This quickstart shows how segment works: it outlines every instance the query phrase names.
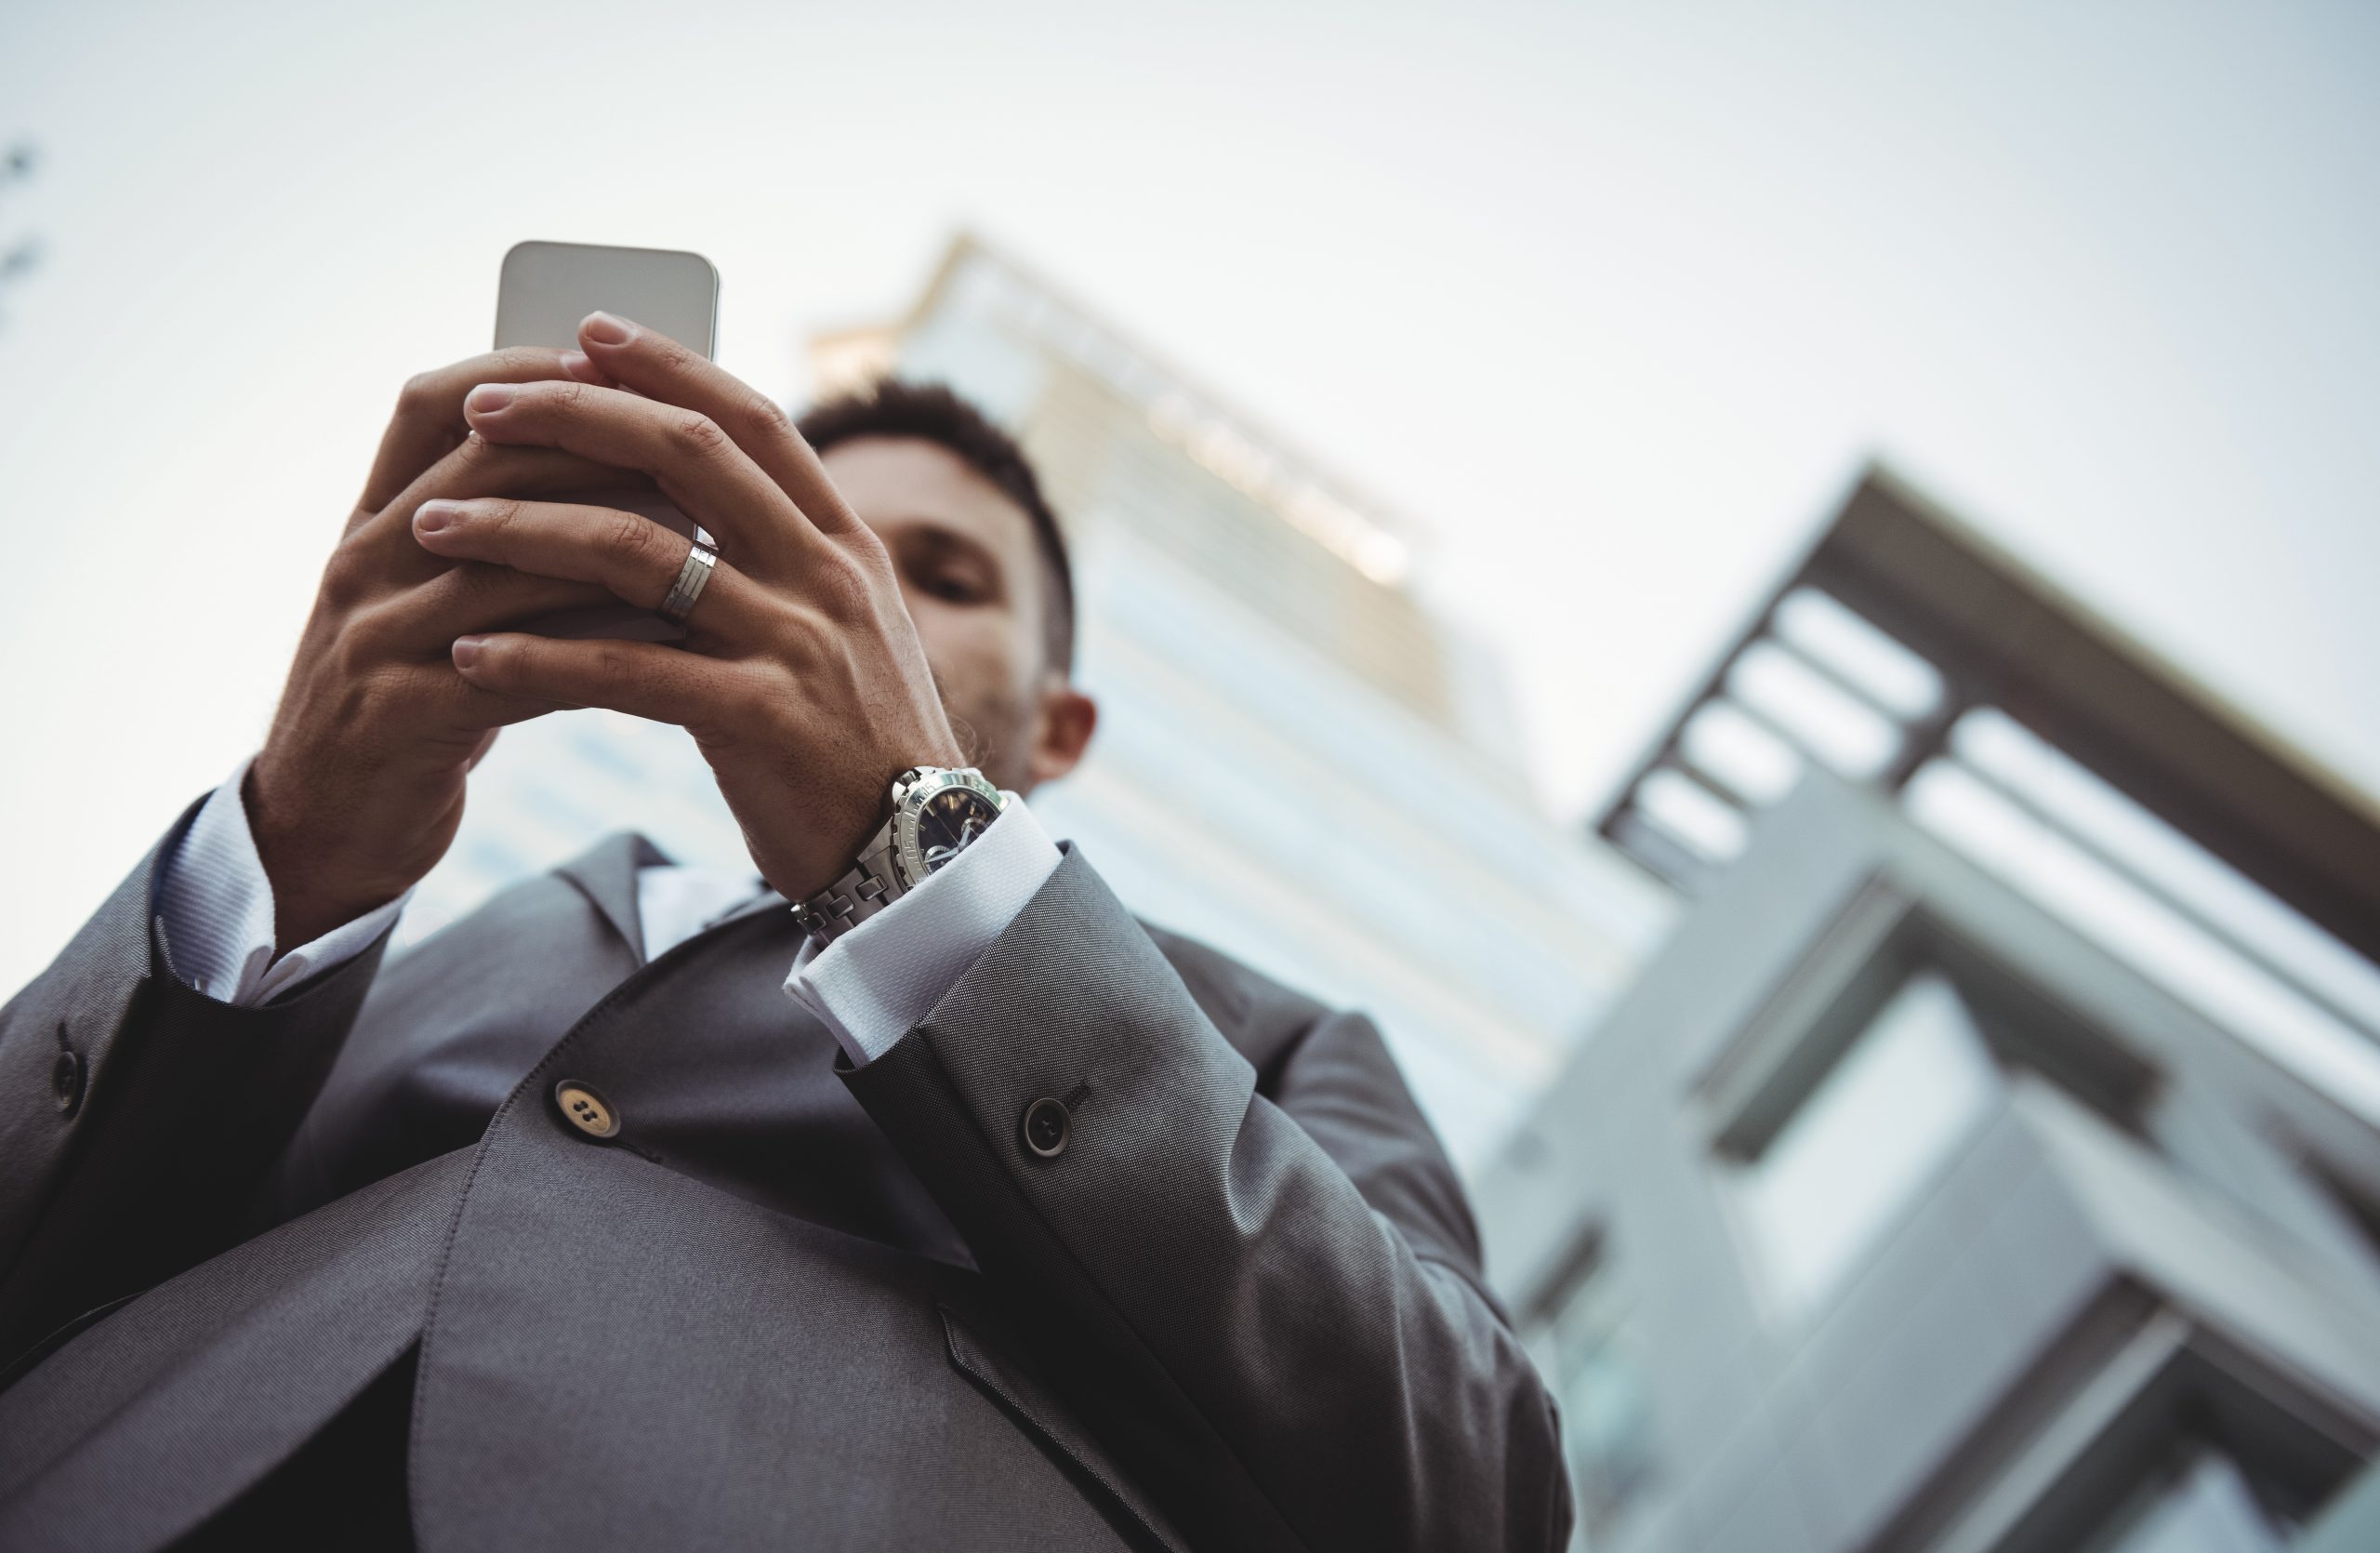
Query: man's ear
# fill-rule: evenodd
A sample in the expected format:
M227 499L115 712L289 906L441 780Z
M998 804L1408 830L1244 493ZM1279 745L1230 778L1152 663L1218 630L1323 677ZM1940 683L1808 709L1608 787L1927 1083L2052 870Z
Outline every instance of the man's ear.
M1064 677L1052 671L1045 682L1036 720L1034 740L1029 763L1030 777L1036 785L1057 779L1068 773L1081 761L1099 718L1096 703L1071 684Z

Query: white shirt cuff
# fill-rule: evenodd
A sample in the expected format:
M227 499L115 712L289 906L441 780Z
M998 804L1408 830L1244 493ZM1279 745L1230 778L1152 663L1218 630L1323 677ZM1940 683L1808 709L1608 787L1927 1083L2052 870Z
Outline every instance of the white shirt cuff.
M275 904L240 793L252 756L210 795L164 867L156 902L176 975L207 997L237 1006L256 1006L320 970L343 962L366 949L401 913L412 891L275 959Z
M822 1019L856 1068L880 1055L926 1016L1055 871L1062 855L1017 794L1011 792L998 819L955 858L889 906L840 936L822 951L806 940L785 984L786 991Z

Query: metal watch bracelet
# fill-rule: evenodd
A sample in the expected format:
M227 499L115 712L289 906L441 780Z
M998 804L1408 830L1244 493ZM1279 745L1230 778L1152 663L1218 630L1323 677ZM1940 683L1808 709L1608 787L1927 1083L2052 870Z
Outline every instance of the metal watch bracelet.
M893 864L892 821L889 821L872 839L857 862L830 886L792 908L798 923L823 946L877 912L906 891Z
M922 849L918 830L921 807L958 789L998 814L1004 795L976 769L919 766L903 771L890 785L890 816L865 844L855 864L827 888L792 907L796 921L821 948L898 899L943 863Z

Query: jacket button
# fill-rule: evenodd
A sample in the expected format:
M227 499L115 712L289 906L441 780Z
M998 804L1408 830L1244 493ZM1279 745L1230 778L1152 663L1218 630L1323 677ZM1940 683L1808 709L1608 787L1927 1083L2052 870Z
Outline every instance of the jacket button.
M567 1122L584 1135L598 1139L609 1139L620 1132L619 1115L598 1093L582 1082L565 1079L557 1082L552 1093L555 1103Z
M1064 1150L1069 1135L1070 1116L1065 1104L1053 1097L1044 1097L1032 1101L1022 1117L1025 1141L1035 1154L1044 1158L1054 1157Z
M78 1108L85 1093L86 1080L85 1065L79 1055L71 1049L61 1049L52 1065L51 1081L56 1106L60 1115L72 1118Z

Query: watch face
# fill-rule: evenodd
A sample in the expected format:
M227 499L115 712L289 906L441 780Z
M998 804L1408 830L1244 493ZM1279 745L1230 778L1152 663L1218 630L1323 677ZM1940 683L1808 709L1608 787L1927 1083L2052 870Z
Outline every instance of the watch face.
M916 822L916 849L927 873L942 868L988 828L999 812L997 803L971 786L952 786L930 794L918 808Z
M898 803L892 827L893 864L902 878L910 884L945 866L985 830L999 815L1005 800L999 789L972 768L942 769L921 768L902 779L909 784Z
M924 803L917 813L917 850L926 863L926 871L932 871L960 854L959 848L982 834L1000 815L984 794L971 789L944 789Z

